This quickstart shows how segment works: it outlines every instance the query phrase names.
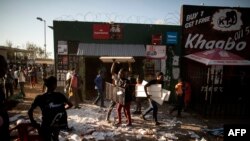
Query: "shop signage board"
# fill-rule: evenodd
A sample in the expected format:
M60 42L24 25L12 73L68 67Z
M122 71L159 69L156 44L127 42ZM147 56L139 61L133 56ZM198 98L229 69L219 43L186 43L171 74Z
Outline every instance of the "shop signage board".
M152 34L152 39L151 44L158 45L162 44L162 34L154 34L153 36Z
M189 76L191 80L196 81L196 84L204 84L199 88L194 85L193 89L200 90L205 93L197 93L196 96L201 96L205 95L205 101L209 101L209 105L218 102L217 100L223 99L224 89L228 91L232 90L230 86L232 84L224 83L224 80L230 81L235 79L230 75L229 76L228 67L222 67L226 65L237 66L242 66L249 65L250 55L249 57L250 47L250 17L249 19L250 8L234 7L226 7L204 6L183 5L182 8L181 22L182 26L182 48L184 56L187 58L206 65L207 71L198 77L204 77L199 80L192 76ZM187 65L183 64L186 68L184 70L188 73L192 73L192 69L203 70L198 67L202 67L191 63ZM237 71L247 71L247 69L240 67L234 67L235 69L230 70L230 74L237 76ZM227 94L228 98L232 95ZM216 83L217 80L220 83Z
M171 44L176 45L177 43L177 32L167 32L167 41L166 39L167 43L167 44Z
M93 24L93 39L105 40L116 39L122 39L123 28L122 28L121 24Z
M249 19L250 8L230 7L201 6L183 5L182 10L181 20L182 26L182 45L184 49L184 54L186 55L205 50L210 50L216 48L220 48L230 52L235 53L244 58L248 60L250 59L249 53L250 51L250 17Z
M111 24L110 29L110 39L122 39L123 35L122 37L123 29L122 27L121 24Z
M94 24L93 27L93 39L109 39L110 37L110 25L108 24Z
M146 56L147 58L162 59L166 58L166 46L164 45L146 45Z

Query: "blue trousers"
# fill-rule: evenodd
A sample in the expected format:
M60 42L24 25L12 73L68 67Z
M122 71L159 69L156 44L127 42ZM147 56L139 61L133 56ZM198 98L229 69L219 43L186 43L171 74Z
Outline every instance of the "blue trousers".
M149 100L149 107L143 112L143 116L146 116L149 112L153 111L153 117L156 123L158 121L157 117L158 109L157 103L151 99L147 99Z

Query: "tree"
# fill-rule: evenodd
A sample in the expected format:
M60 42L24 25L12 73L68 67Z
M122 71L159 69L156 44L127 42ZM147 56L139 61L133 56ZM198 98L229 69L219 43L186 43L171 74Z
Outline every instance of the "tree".
M30 53L29 59L30 58L34 58L32 59L38 58L42 58L44 54L44 50L40 47L37 46L37 45L33 43L27 42L26 45L26 49L29 51L33 51L33 53Z
M13 47L13 43L11 41L7 40L6 41L6 46L12 48Z
M13 48L12 49L13 43L11 41L7 40L6 42L6 46L10 49L7 50L7 59L10 61L14 61L15 57L15 52Z

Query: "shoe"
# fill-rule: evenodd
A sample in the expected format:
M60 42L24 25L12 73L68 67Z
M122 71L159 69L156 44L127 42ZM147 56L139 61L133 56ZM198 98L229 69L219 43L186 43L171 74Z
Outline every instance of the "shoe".
M141 111L135 111L131 114L141 114Z
M183 117L179 114L175 117L179 118Z
M82 107L79 106L75 106L74 109L80 109Z
M155 124L156 126L161 124L157 121L156 123L155 121Z
M99 106L102 108L106 108L106 106L102 105L103 106Z
M107 119L106 120L107 123L111 123L111 121Z
M120 126L122 124L119 122L114 124L116 125L114 126Z
M144 120L146 120L145 116L144 115L140 115L140 118Z
M131 124L133 123L129 123L125 125L128 127L133 125Z

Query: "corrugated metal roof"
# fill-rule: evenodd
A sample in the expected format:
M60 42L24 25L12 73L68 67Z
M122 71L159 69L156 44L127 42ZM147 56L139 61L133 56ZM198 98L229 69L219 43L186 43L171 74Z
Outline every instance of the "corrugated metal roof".
M80 43L78 47L78 50L77 55L92 56L131 56L144 57L145 55L145 47L144 45L132 44L98 44L90 43L92 44L84 43Z

